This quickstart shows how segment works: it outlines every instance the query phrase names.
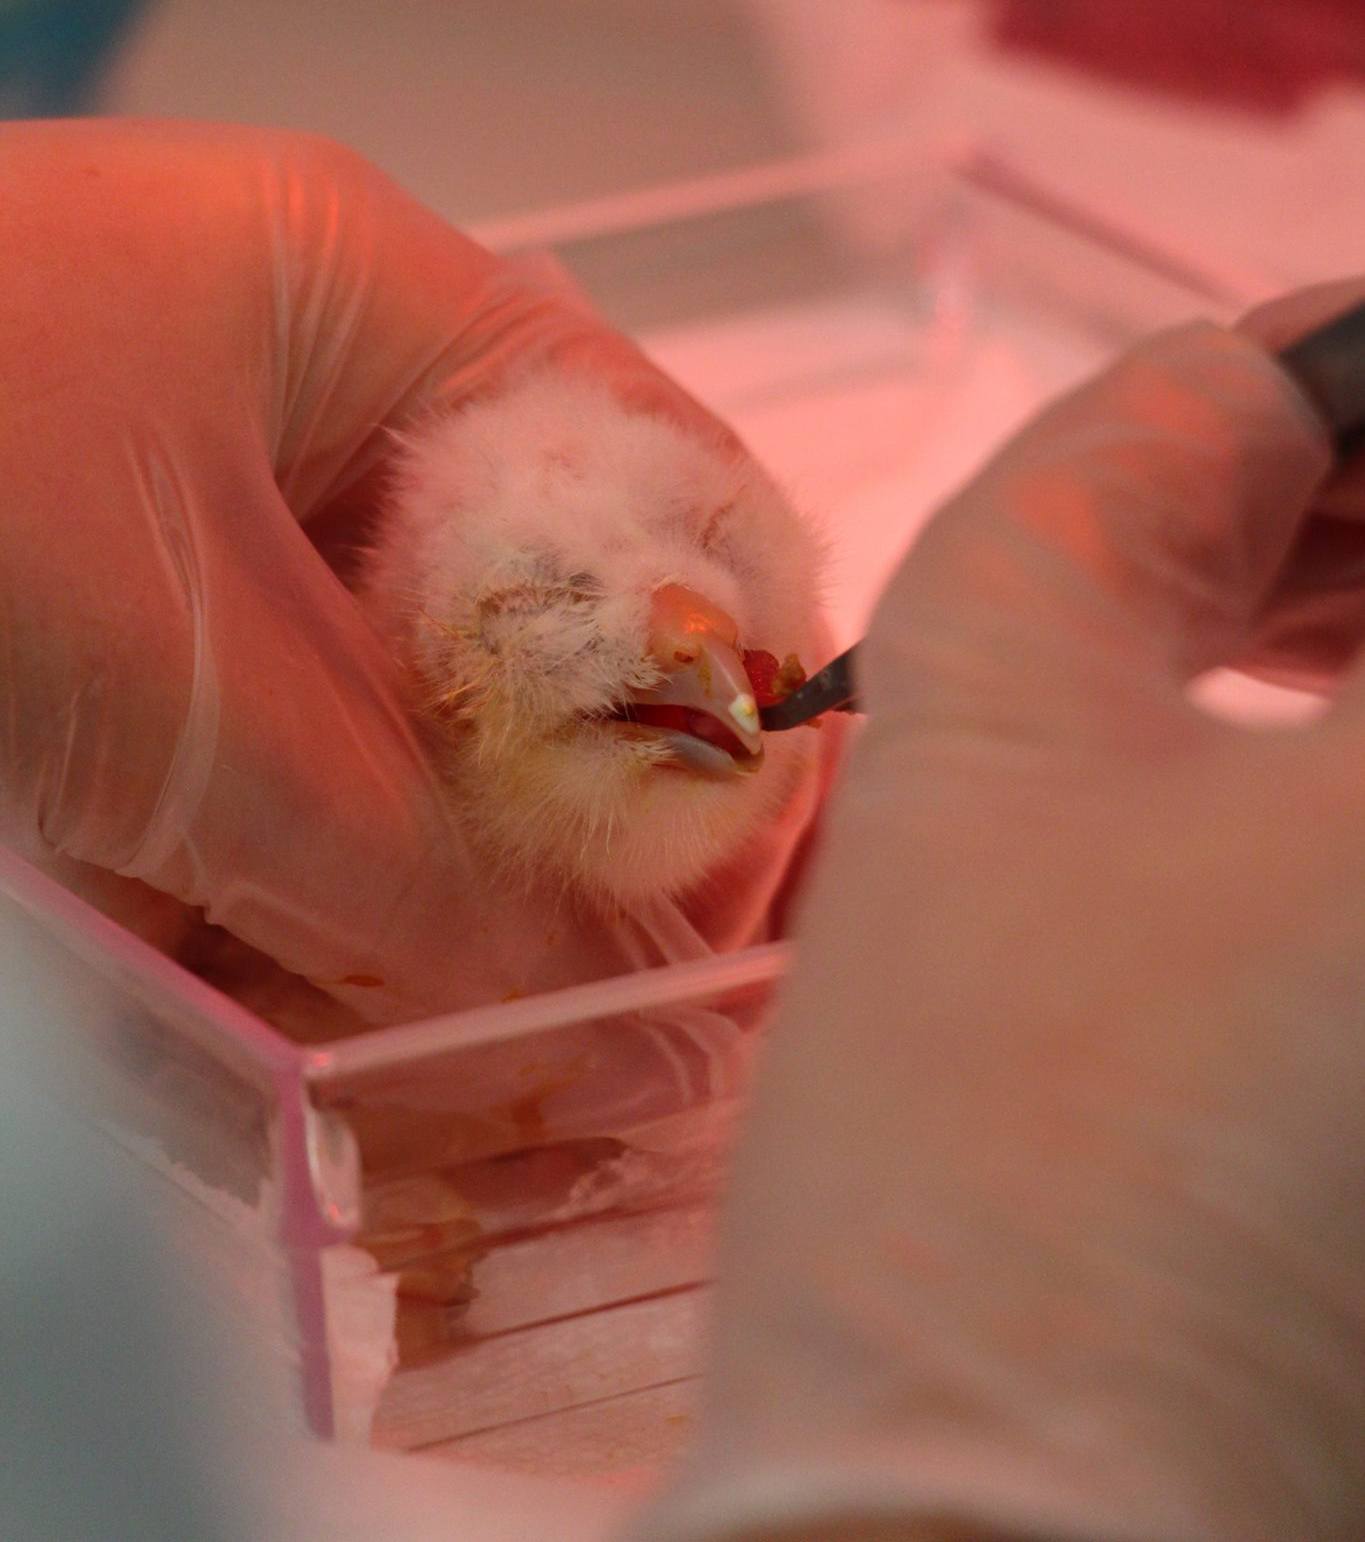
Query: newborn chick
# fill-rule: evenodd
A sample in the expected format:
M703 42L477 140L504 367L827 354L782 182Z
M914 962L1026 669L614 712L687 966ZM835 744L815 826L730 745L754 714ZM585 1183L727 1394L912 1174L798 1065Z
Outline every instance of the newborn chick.
M686 890L723 861L785 798L814 759L813 734L761 738L744 649L781 654L809 649L817 622L815 538L758 468L727 442L624 404L597 381L544 371L420 427L406 438L395 491L358 587L360 600L407 670L415 708L469 830L494 862L613 900Z

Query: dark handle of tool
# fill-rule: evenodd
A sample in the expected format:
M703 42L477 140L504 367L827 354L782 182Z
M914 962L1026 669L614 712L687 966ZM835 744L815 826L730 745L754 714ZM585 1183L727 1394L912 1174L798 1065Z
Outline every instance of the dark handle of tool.
M1278 361L1319 411L1331 433L1338 458L1343 460L1365 446L1365 305L1358 306L1279 352ZM759 715L763 730L780 731L796 727L830 710L861 712L856 688L855 669L858 644L853 645L781 702L761 709Z

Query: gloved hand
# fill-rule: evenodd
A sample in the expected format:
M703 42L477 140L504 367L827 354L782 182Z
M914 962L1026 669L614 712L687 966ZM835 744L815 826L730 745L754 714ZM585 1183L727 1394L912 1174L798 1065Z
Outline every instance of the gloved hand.
M1202 324L1162 335L1041 416L933 522L882 600L863 658L870 722L845 775L800 925L800 964L784 998L735 1172L721 1259L718 1316L698 1439L678 1486L633 1534L650 1542L729 1538L854 1542L1015 1537L1347 1542L1365 1513L1365 671L1342 667L1365 633L1365 475L1330 472L1327 438L1309 405L1267 352L1361 299L1363 285L1299 296L1232 331ZM1235 660L1337 681L1336 702L1317 722L1274 732L1214 721L1188 703L1185 684L1210 665Z
M5 516L0 534L0 639L7 697L0 719L0 837L129 921L157 894L206 910L209 918L378 1019L391 1019L613 973L747 940L772 895L803 821L771 833L726 907L689 917L671 903L604 922L506 891L469 849L404 715L396 670L339 579L380 501L392 431L489 386L504 370L538 356L610 381L624 399L716 427L707 414L577 301L500 263L408 199L375 170L338 146L301 136L191 125L78 122L0 128L0 369L7 384L0 424Z

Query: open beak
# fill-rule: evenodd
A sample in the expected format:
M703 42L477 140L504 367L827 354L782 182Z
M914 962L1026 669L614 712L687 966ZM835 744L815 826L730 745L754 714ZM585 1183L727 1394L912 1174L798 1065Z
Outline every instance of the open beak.
M763 748L757 704L739 649L737 627L733 619L697 592L680 585L666 585L653 593L648 648L664 677L653 689L634 693L622 711L627 720L649 729L653 736L667 744L673 759L689 770L720 779L752 773L762 764Z

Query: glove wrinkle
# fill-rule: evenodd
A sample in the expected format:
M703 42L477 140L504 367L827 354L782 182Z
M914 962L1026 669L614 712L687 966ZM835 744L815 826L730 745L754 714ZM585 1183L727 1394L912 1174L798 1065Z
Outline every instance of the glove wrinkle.
M201 543L191 511L195 504L186 480L177 473L173 453L149 432L148 442L133 450L132 463L159 550L172 574L189 621L192 654L189 696L178 727L163 781L136 848L110 865L118 872L155 883L185 844L186 836L195 826L214 772L219 748L220 686L210 627L209 588L205 578Z

